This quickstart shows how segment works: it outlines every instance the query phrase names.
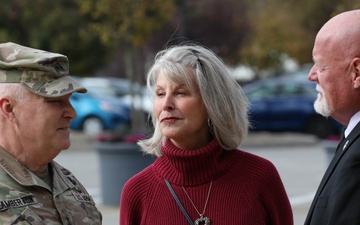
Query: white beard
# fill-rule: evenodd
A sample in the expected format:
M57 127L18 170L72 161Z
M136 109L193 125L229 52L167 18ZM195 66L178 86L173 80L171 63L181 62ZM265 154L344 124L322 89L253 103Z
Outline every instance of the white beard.
M316 89L322 95L318 94L316 101L314 103L314 107L315 111L325 117L327 117L331 116L332 113L326 100L324 92L322 90L321 86L317 84Z

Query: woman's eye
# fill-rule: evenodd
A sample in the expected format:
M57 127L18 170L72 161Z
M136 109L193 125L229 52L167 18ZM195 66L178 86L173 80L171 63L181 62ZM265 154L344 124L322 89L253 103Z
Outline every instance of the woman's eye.
M178 95L186 95L190 92L187 90L179 89L181 90L177 90L176 93Z

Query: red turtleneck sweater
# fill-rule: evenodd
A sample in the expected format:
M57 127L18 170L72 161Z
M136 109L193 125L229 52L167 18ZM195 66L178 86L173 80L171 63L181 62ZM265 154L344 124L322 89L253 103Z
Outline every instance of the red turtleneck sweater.
M286 193L278 172L271 162L258 156L239 150L223 150L219 145L216 140L212 140L209 144L199 149L188 151L177 148L168 140L162 148L163 156L156 159L154 163L130 179L125 185L121 196L120 213L120 225L185 225L189 224L171 194L164 181L165 178L170 182L178 197L194 222L199 216L183 190L183 185L200 213L203 211L211 180L213 182L207 207L204 216L210 218L212 225L293 225L293 219L291 207Z

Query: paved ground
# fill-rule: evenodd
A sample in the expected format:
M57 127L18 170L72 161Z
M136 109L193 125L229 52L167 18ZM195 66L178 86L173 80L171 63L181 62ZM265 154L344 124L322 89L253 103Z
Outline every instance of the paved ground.
M291 134L282 134L252 133L240 148L244 150L264 157L272 161L277 168L283 181L291 202L294 214L295 225L302 225L304 221L313 196L328 164L328 158L321 143L311 136ZM118 206L112 206L103 204L102 200L99 157L94 148L94 144L93 140L78 133L72 133L72 148L61 153L56 159L59 163L71 170L85 186L94 198L103 214L104 219L103 225L118 225L119 210Z

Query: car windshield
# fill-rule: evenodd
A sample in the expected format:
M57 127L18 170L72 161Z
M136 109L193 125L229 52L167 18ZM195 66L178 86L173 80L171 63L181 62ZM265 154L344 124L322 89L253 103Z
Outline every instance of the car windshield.
M86 86L87 89L90 94L98 96L105 96L116 97L117 95L115 90L106 87L96 86Z
M88 89L89 93L98 96L122 97L132 94L131 93L131 86L129 81L124 79L113 79L103 78L105 79L99 78L101 79L93 78L88 78L82 80L83 85ZM142 88L137 84L133 84L132 86L133 90L132 90L134 94L137 94L142 93Z

